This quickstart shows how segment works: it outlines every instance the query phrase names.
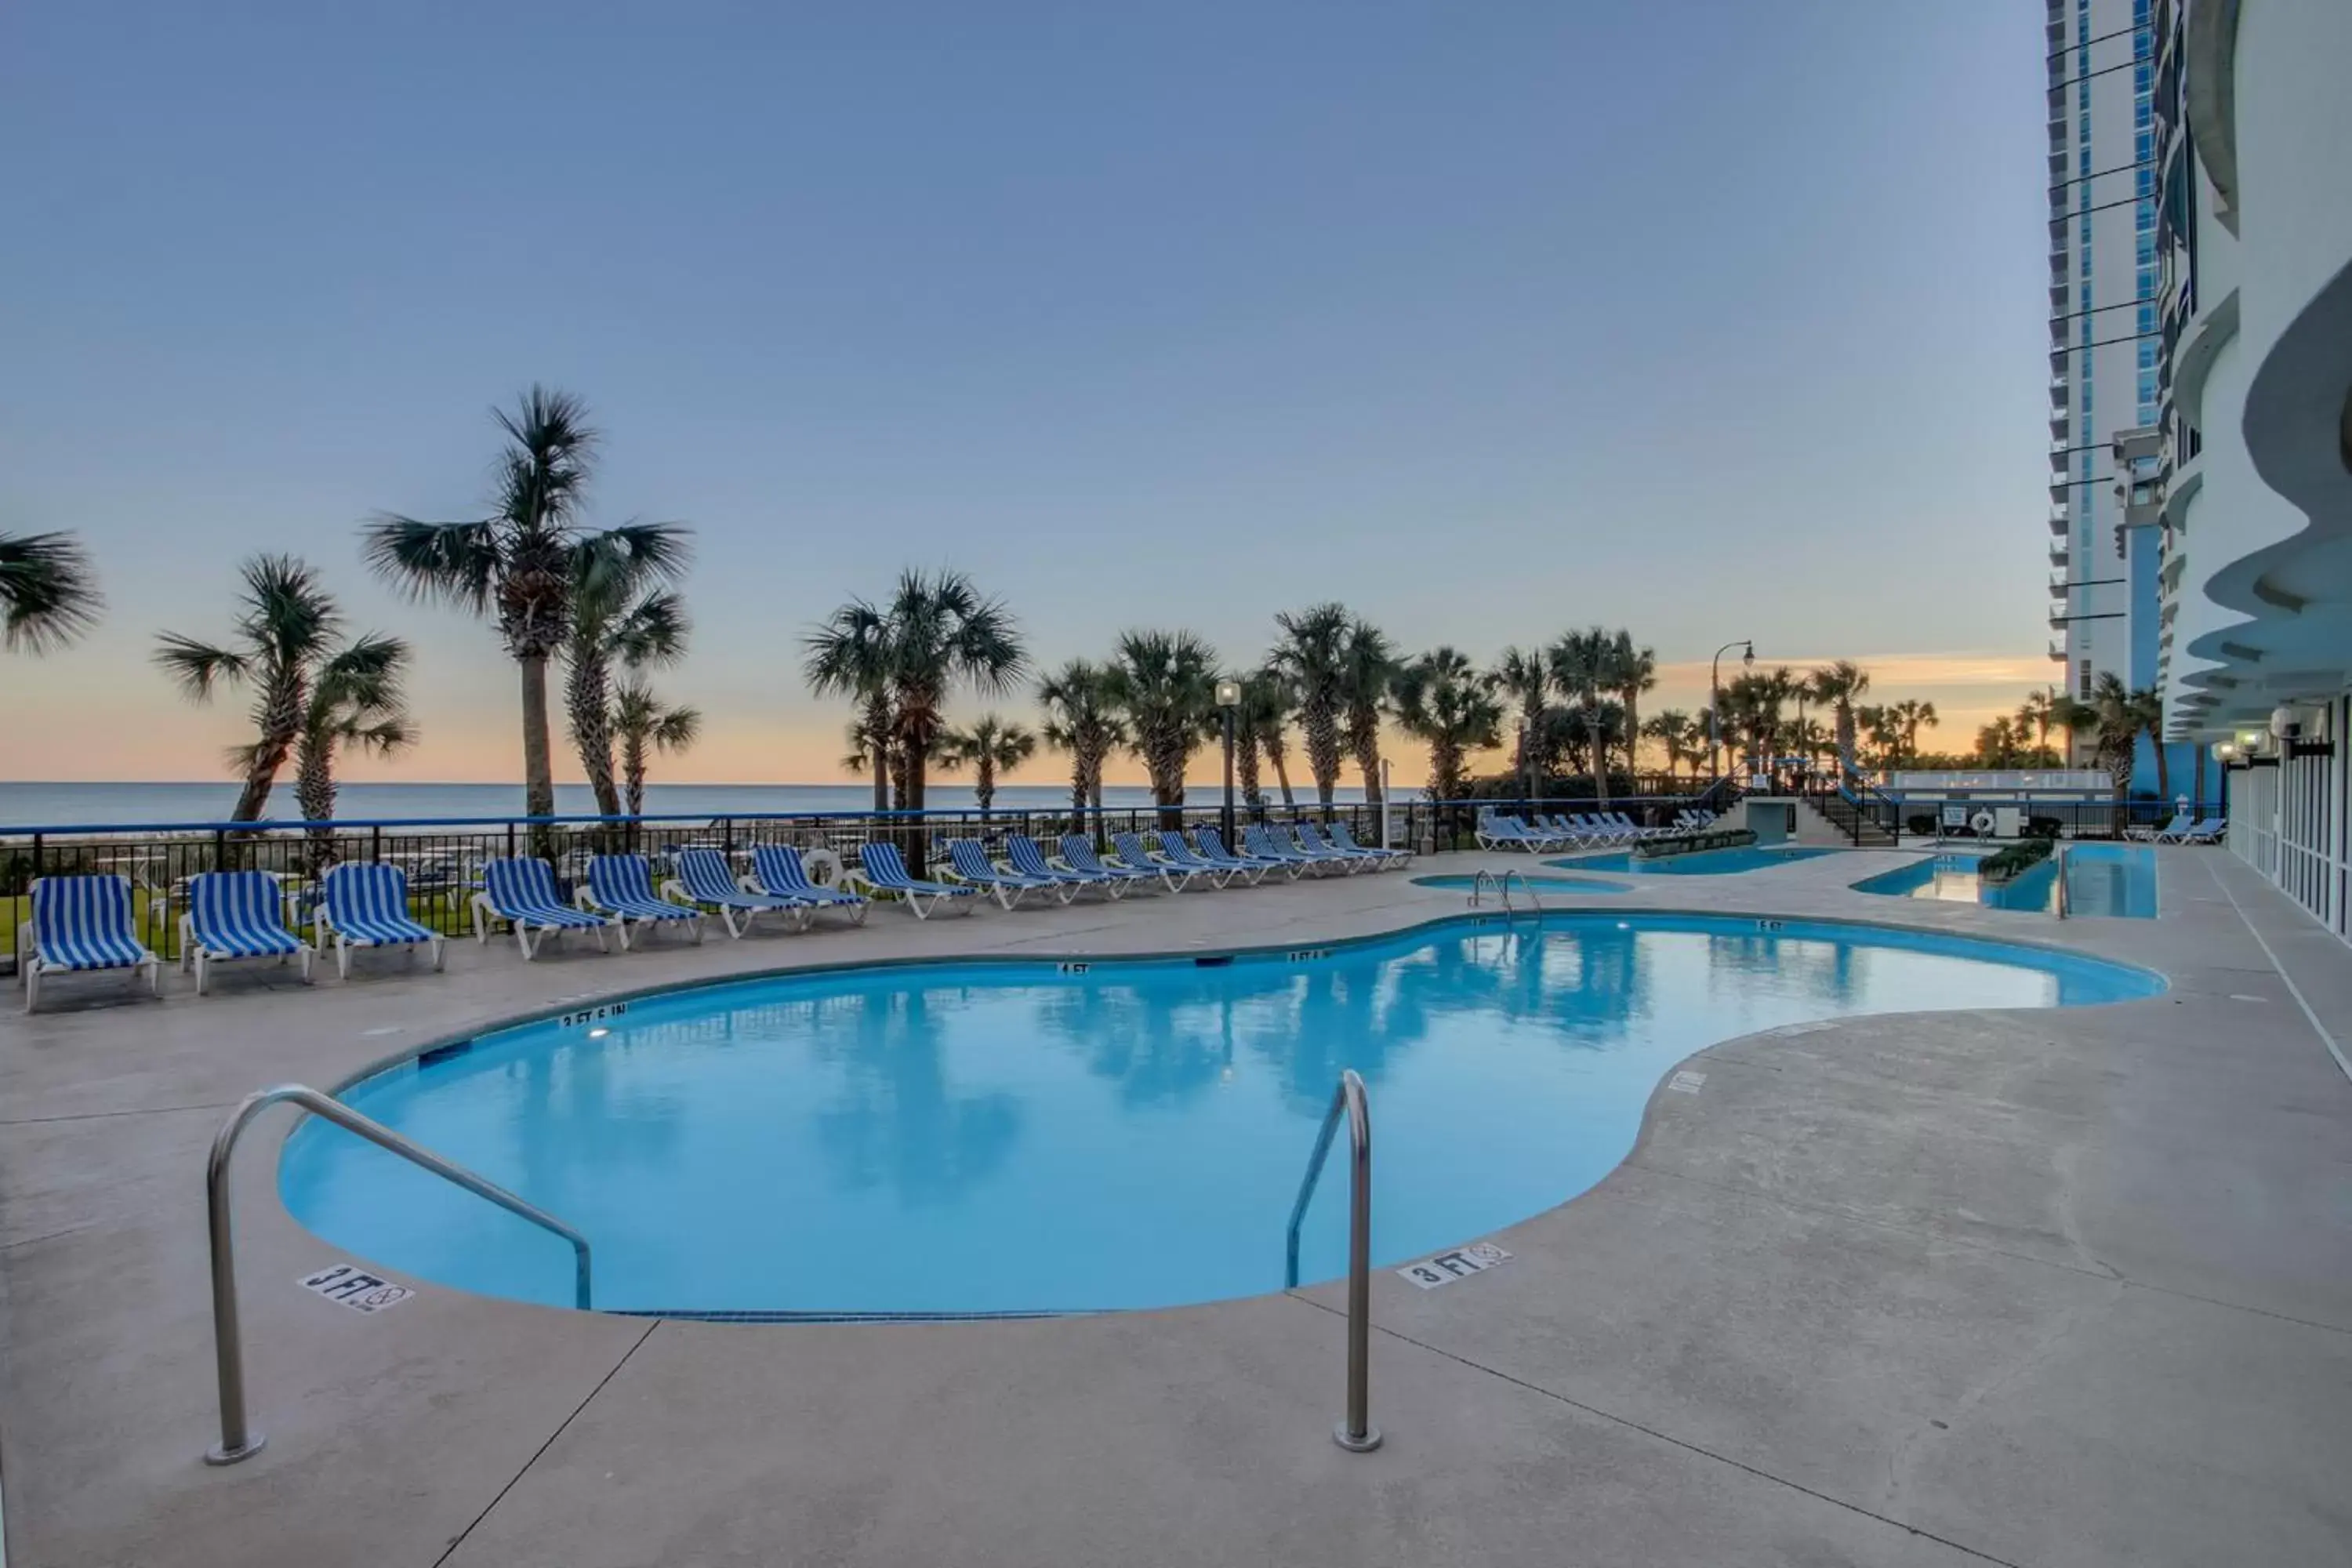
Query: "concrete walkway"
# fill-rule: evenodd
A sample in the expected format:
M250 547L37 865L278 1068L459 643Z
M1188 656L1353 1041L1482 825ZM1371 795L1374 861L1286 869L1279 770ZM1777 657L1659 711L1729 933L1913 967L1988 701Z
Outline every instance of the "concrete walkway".
M521 1012L705 974L958 952L1105 953L1271 944L1389 930L1460 910L1461 900L1393 876L920 924L878 910L873 929L521 964L510 948L459 948L439 978L376 959L349 985L224 978L213 997L123 1003L110 982L84 983L74 1010L0 1022L0 1470L13 1563L80 1565L1012 1563L2333 1563L2352 1559L2352 1087L2335 1055L2352 1036L2352 955L2220 850L2165 850L2160 921L2075 921L1853 894L1846 885L1905 857L1855 852L1727 878L1645 877L1620 896L1546 896L1547 905L1841 916L2061 944L2164 970L2166 995L2105 1008L1870 1017L1721 1043L1693 1061L1702 1090L1655 1095L1636 1152L1593 1192L1497 1236L1517 1261L1436 1292L1376 1275L1373 1409L1389 1444L1358 1458L1328 1441L1341 1391L1342 1322L1330 1288L1178 1310L1040 1322L738 1327L554 1311L436 1289L375 1318L325 1304L294 1281L338 1253L294 1224L274 1195L278 1116L247 1142L237 1179L252 1401L269 1448L238 1468L201 1466L215 1422L201 1183L205 1147L238 1096L284 1078L331 1086L385 1054ZM1506 862L1460 855L1415 873Z

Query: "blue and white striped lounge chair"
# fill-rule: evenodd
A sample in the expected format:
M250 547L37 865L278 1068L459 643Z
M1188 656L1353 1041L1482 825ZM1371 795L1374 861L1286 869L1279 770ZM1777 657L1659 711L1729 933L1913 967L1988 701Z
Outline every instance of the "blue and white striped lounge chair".
M1474 830L1474 837L1480 848L1489 851L1505 847L1533 851L1549 851L1568 847L1576 842L1573 837L1555 832L1534 830L1510 814L1496 813L1477 824Z
M1203 826L1195 831L1200 857L1209 864L1234 869L1248 877L1254 886L1268 875L1278 871L1293 881L1305 870L1304 863L1290 863L1252 853L1236 854L1228 850L1218 829Z
M1301 872L1311 870L1323 874L1339 868L1336 858L1320 858L1306 854L1286 834L1277 833L1270 825L1254 824L1243 827L1244 848L1251 855L1283 864L1295 879Z
M1215 864L1197 854L1178 829L1161 829L1156 834L1159 856L1173 866L1209 879L1215 888L1222 889L1246 874L1249 868L1237 862L1228 865Z
M37 1003L44 976L127 968L134 977L144 969L152 992L160 991L160 963L157 956L136 939L131 881L121 875L52 876L35 879L31 886L31 919L17 929L17 979L26 991L25 1011L31 1012Z
M1160 879L1155 872L1138 868L1123 864L1106 863L1097 856L1092 839L1085 834L1068 834L1059 839L1061 858L1065 865L1077 871L1099 873L1111 878L1130 889Z
M2151 824L2126 828L2125 837L2135 841L2155 843L2177 843L2185 841L2186 835L2194 829L2198 821L2191 813L2182 812L2175 815L2169 822L2160 826Z
M1050 863L1045 847L1029 836L1011 835L1005 839L1008 856L1016 870L1025 876L1048 879L1069 888L1071 899L1090 888L1112 900L1123 896L1129 884L1126 879L1110 875L1108 871L1088 871Z
M870 905L864 897L838 887L819 885L812 879L797 847L787 845L762 845L753 847L753 873L746 882L747 889L773 896L795 898L810 906L810 921L825 908L847 910L852 924L863 926Z
M1411 851L1405 848L1360 845L1354 838L1350 827L1343 821L1335 820L1327 826L1326 832L1335 847L1346 852L1373 857L1376 869L1400 868L1411 859Z
M1375 871L1385 868L1385 858L1376 852L1342 848L1324 836L1318 825L1303 820L1294 825L1297 836L1304 850L1311 855L1338 857L1351 875L1360 871Z
M483 865L484 888L470 900L477 942L487 943L489 922L498 919L509 922L527 963L550 936L569 930L593 930L601 951L609 951L605 932L614 921L564 904L557 895L552 869L545 860L534 858L493 858ZM540 933L536 944L530 937L533 931Z
M703 939L701 910L690 904L672 902L657 896L653 889L648 861L640 854L594 855L589 860L585 885L575 890L575 900L583 909L613 916L625 952L631 945L631 927L642 932L667 922L685 922L696 945Z
M2187 832L2179 841L2186 844L2216 845L2223 842L2228 827L2226 816L2211 816L2203 819Z
M813 904L797 897L747 890L731 874L725 857L719 851L706 847L678 849L673 857L677 877L664 884L663 894L679 902L716 909L730 939L740 939L761 912L782 913L793 929L804 929L814 910Z
M1011 911L1030 892L1043 889L1065 904L1076 891L1075 884L1066 884L1054 878L1003 871L991 861L984 846L979 839L961 838L948 842L950 862L954 875L961 881L994 896L1003 909Z
M1206 872L1204 868L1183 866L1155 853L1146 847L1138 832L1128 831L1112 833L1111 842L1119 865L1156 875L1171 892L1180 892Z
M313 919L314 946L324 952L331 936L340 979L347 979L353 947L405 946L426 944L435 972L444 968L444 937L410 917L408 879L398 867L378 863L351 862L331 867L321 880L320 901Z
M179 962L184 971L193 962L197 995L205 994L210 966L215 963L257 958L299 958L303 983L310 984L315 950L284 925L285 891L277 879L263 871L248 870L199 873L187 881L188 908L181 919L182 950Z
M940 904L978 898L979 888L917 879L910 875L896 844L869 841L860 847L861 879L871 892L898 895L919 920L926 920L931 910ZM967 915L975 905L966 903L960 905Z

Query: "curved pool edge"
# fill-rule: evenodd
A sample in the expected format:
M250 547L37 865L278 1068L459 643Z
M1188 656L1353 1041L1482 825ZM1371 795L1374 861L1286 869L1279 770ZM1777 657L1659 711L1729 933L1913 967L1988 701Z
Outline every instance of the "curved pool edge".
M569 1002L494 1018L398 1047L333 1080L322 1091L340 1100L348 1089L433 1052L478 1041L487 1035L563 1017L568 1014L662 997L687 991L713 990L784 979L925 967L1191 963L1202 958L1256 958L1300 952L1286 942L1245 946L1112 952L1055 952L1015 954L993 952L935 954L773 966L572 997ZM1766 934L1803 936L1792 927L1857 928L1995 949L2012 948L2137 973L2156 982L2148 994L2081 1005L2116 1006L2150 1000L2170 990L2174 976L2156 967L2049 942L1948 931L1860 915L1821 916L1612 905L1533 911L1538 919L1563 922L1618 921L1636 918L1706 924L1775 921L1781 928ZM1318 956L1456 925L1505 924L1528 918L1524 914L1464 912L1424 919L1359 935L1310 939Z

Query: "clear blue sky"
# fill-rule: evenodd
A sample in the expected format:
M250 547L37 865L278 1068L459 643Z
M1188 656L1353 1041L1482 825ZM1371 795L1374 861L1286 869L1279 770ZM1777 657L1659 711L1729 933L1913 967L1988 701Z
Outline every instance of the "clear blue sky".
M1673 668L1665 699L1725 637L1754 635L1765 658L1871 659L1886 694L1936 696L1950 714L2042 680L2042 196L2038 5L1664 0L1659 4L566 7L499 5L16 6L0 34L0 144L9 148L10 242L0 249L0 529L76 528L98 552L111 615L89 647L38 666L9 661L22 775L206 777L237 719L184 712L142 660L155 629L217 630L238 554L291 549L326 566L358 616L415 637L425 750L388 777L510 777L513 684L486 629L394 602L361 572L353 527L372 509L456 516L478 510L493 437L486 410L537 378L583 394L610 436L598 514L681 518L698 527L697 652L666 686L707 710L713 737L688 777L818 776L843 715L801 692L796 642L812 620L908 563L961 565L1015 605L1043 658L1101 652L1124 625L1186 623L1238 660L1264 648L1277 608L1340 596L1415 647L1448 640L1477 656L1592 620L1628 625Z

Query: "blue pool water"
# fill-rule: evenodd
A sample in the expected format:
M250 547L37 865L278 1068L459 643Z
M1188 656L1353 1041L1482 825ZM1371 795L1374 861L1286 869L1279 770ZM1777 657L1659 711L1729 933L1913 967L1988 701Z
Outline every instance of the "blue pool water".
M1576 870L1636 874L1716 875L1741 873L1840 852L1820 847L1768 847L1746 846L1666 857L1650 860L1636 860L1630 850L1549 861L1547 865Z
M2058 909L2058 860L2053 857L2005 884L1985 884L1976 871L1981 851L1948 852L1853 884L1856 891L1913 899L1978 903L1988 907L2055 914ZM2071 915L2151 919L2158 912L2155 852L2143 847L2091 843L2068 846L2065 858Z
M1528 885L1539 891L1555 890L1586 893L1622 893L1631 889L1624 884L1592 878L1520 873L1512 879L1512 889ZM1444 874L1413 878L1415 886L1467 892L1476 885L1478 879L1475 873L1470 875Z
M767 979L663 994L601 1021L542 1021L486 1035L457 1054L397 1066L351 1088L345 1100L585 1231L594 1248L595 1305L610 1309L915 1312L1138 1308L1255 1294L1284 1284L1284 1225L1318 1122L1342 1068L1365 1076L1375 1131L1374 1252L1390 1264L1480 1237L1585 1191L1628 1154L1652 1089L1675 1065L1707 1044L1769 1026L1874 1011L2084 1005L2152 994L2163 983L2144 971L2019 946L1802 921L1588 914L1440 924L1323 953L1108 963L1069 974L1052 963L924 964ZM564 1243L315 1120L290 1138L278 1174L285 1203L313 1231L372 1263L480 1292L569 1306L572 1268ZM1330 1278L1343 1267L1345 1167L1322 1184L1305 1232L1303 1278Z

